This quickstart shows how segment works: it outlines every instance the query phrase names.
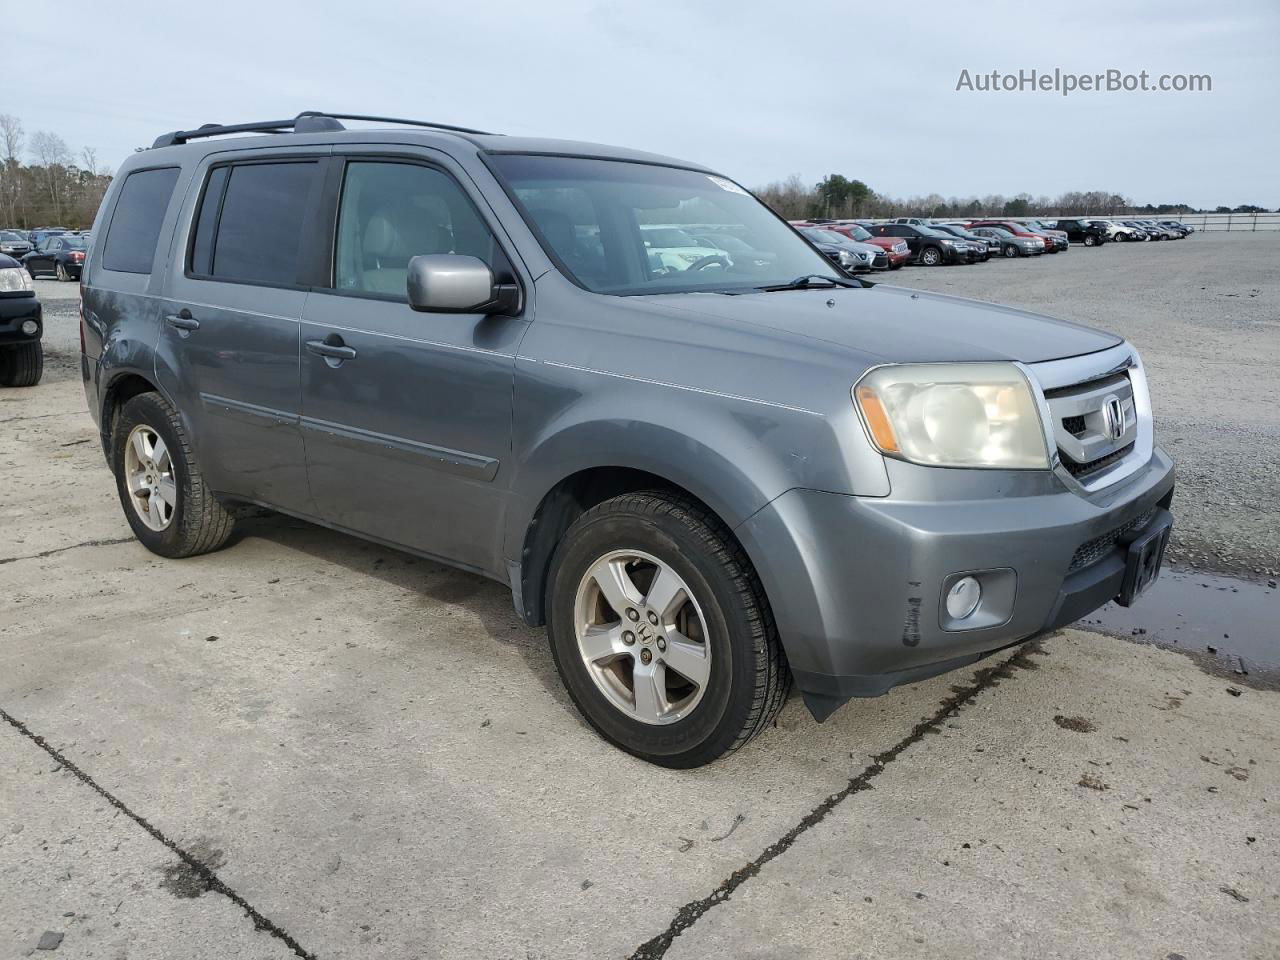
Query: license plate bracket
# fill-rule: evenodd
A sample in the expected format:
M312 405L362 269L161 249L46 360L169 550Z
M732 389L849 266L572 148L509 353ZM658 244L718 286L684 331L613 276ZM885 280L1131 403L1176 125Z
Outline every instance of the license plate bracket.
M1126 549L1125 571L1120 592L1114 600L1119 606L1129 607L1158 579L1172 526L1173 519L1169 511L1161 509L1140 529L1120 542Z

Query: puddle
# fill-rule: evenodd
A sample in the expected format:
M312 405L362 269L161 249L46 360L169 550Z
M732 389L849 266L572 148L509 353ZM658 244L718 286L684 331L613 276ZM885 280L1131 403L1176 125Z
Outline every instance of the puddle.
M1134 641L1151 643L1188 653L1208 672L1256 687L1280 690L1280 589L1267 585L1223 576L1165 568L1157 582L1129 609L1111 603L1078 622L1081 626Z

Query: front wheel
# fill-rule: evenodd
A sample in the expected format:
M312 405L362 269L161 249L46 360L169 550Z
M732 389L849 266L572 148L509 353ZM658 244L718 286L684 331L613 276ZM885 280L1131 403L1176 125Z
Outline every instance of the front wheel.
M941 252L938 248L930 246L925 248L920 255L920 259L921 263L927 266L935 266L940 264L942 260Z
M703 765L746 744L773 720L785 700L790 677L763 588L743 551L720 521L695 501L660 490L621 495L588 510L570 526L554 554L547 590L548 632L554 660L567 691L589 723L610 743L646 761L666 767L687 768Z
M119 497L128 521L137 539L151 551L166 558L183 558L214 551L224 545L232 533L234 520L205 484L178 413L158 393L143 393L127 401L114 427L111 464L116 477Z
M38 385L43 371L43 352L41 342L37 340L6 349L0 349L0 386L13 387L28 387Z
M56 279L63 282L69 281L72 279L61 262L56 263L55 271Z
M1014 258L1019 255L1019 251L1015 245L1008 245L1003 248L1003 255L1007 258Z

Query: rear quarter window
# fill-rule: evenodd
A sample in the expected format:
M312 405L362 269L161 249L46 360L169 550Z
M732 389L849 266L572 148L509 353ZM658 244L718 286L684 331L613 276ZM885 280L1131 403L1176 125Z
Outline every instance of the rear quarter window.
M160 231L180 171L176 166L135 172L128 175L120 191L103 246L102 265L105 270L148 275L151 271Z

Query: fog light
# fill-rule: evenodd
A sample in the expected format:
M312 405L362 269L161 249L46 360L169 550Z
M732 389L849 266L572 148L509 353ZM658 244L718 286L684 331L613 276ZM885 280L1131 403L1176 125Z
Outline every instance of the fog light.
M976 610L981 598L981 588L979 583L973 576L965 576L955 582L948 591L945 604L948 615L954 620L962 620L968 617Z
M33 320L25 320L21 326L21 330L24 335L33 336L38 332L39 328L38 323Z

